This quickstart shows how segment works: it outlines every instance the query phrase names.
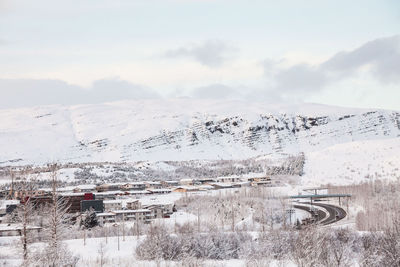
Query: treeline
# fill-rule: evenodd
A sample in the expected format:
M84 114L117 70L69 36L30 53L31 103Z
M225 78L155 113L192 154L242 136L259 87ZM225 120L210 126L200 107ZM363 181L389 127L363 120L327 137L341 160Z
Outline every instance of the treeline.
M205 234L196 232L194 226L191 231L184 231L169 235L167 230L161 226L154 226L148 231L147 236L136 248L136 258L143 260L159 260L186 261L191 258L204 260L208 259L219 260L242 259L250 266L267 266L273 260L283 265L290 261L301 267L338 266L361 266L365 267L390 266L400 266L400 228L395 228L377 233L366 233L362 234L353 230L341 228L318 228L314 226L310 226L300 231L290 230L276 230L261 234L255 237L246 232L227 232L217 231Z
M351 206L355 206L360 208L356 216L356 226L358 230L365 231L380 231L383 229L396 227L396 222L400 221L400 181L398 180L391 181L383 180L374 180L376 181L366 182L354 185L331 187L330 192L333 193L346 193L352 195L350 202L351 202Z

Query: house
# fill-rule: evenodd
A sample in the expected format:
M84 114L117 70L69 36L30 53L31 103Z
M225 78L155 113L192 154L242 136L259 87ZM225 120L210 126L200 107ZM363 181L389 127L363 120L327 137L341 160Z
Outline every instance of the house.
M166 213L163 206L161 205L150 205L148 206L144 206L144 208L149 209L151 212L152 218L156 219L160 218L164 218L165 217Z
M126 203L126 208L132 210L140 209L141 208L141 204L138 199L134 199L132 200L128 200Z
M125 184L123 183L114 183L110 184L104 184L100 185L95 188L97 192L98 192L115 191L120 190L121 186Z
M129 195L129 192L125 191L122 191L119 190L115 191L99 192L94 195L96 195L96 199L111 200L116 199L117 196Z
M244 181L242 182L236 182L232 184L234 188L235 187L246 187L251 185L252 184L248 181Z
M90 184L85 185L87 184L83 185L78 185L74 187L72 191L77 193L78 192L94 192L96 189L96 185Z
M213 186L208 184L205 184L197 186L199 189L199 190L204 191L210 190L214 190L216 188Z
M271 178L269 177L258 177L260 178L249 179L249 182L250 180L252 186L271 186L272 184Z
M136 197L134 198L139 198L145 195L151 194L151 192L147 190L141 190L135 191L135 190L133 191L129 191L129 195Z
M196 179L194 183L197 184L207 184L209 183L216 182L215 178L198 178L200 179Z
M154 218L169 218L170 215L173 214L174 210L174 204L172 203L153 203L155 204L151 204L143 205L143 208L151 210L153 219Z
M13 197L17 199L21 199L26 196L42 196L47 194L48 193L44 190L40 189L38 190L14 190L13 195Z
M140 209L136 210L115 210L111 212L116 214L116 222L123 221L139 221L143 223L150 223L150 222L152 218L152 214L151 210L147 209Z
M242 180L243 179L237 176L228 176L226 177L219 177L215 179L217 183L218 182L223 183L228 183L241 182Z
M96 215L100 226L102 226L106 223L115 223L116 214L111 212L105 212L103 213L97 213Z
M172 190L170 189L163 188L159 189L148 189L149 192L153 194L167 194L172 192Z
M0 237L9 236L21 236L21 235L23 228L21 224L0 224ZM35 226L27 226L27 230L32 236L30 237L37 237L39 236L42 229L41 227Z
M180 185L193 185L193 179L187 178L183 179L180 180Z
M214 183L210 183L211 187L212 186L216 189L222 189L233 188L233 185L231 183L227 183L218 182Z
M173 188L173 192L179 192L183 193L190 192L199 191L199 188L198 187L187 185L189 186L179 186L174 189Z
M161 184L165 187L169 187L167 188L172 187L179 186L179 181L170 180L168 181L161 181Z
M16 208L20 203L20 201L18 200L2 200L4 201L0 201L0 216L3 216L9 213L10 213L16 209Z
M133 182L131 183L127 183L120 185L120 190L126 190L124 191L133 190L144 190L146 188L146 184L143 182Z
M146 184L146 188L151 189L161 189L163 187L161 183L162 182L152 181L146 181L145 184Z
M105 212L106 211L117 210L121 210L122 208L122 201L120 200L104 200L103 203Z

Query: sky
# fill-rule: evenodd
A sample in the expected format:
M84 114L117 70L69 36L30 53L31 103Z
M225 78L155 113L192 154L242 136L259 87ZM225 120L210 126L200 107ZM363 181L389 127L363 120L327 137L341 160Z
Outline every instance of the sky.
M291 0L100 0L0 0L0 108L9 108L53 104L72 105L134 99L169 98L184 97L191 98L234 99L286 103L308 102L344 106L400 110L400 2L396 0L355 0L351 1Z

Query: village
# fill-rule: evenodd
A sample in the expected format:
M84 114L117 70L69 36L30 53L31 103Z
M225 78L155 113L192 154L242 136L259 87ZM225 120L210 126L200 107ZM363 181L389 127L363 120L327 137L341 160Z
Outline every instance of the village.
M162 181L141 181L92 185L88 184L61 187L57 188L57 196L65 201L67 208L67 213L71 215L74 221L82 219L90 211L95 213L98 225L102 226L108 223L111 224L131 221L137 224L148 224L155 219L169 218L176 211L174 200L179 199L182 194L199 193L215 190L230 189L245 187L272 187L280 185L280 180L269 177L263 174L258 174L247 177L232 176L213 178L189 179ZM36 210L52 202L52 188L43 188L32 190L16 190L12 185L10 190L0 192L0 199L4 199L0 204L0 236L10 236L21 235L21 227L17 224L3 222L4 218L12 213L29 198ZM28 230L40 233L42 227L30 226ZM162 199L156 196L167 196ZM173 194L175 197L166 197Z

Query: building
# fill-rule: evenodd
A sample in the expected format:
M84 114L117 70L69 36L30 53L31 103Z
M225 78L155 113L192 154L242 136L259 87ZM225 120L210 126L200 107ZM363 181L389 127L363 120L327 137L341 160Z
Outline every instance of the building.
M13 212L17 207L20 203L20 201L18 200L2 200L4 201L0 201L0 216L4 216L5 215Z
M215 179L217 181L215 182L224 183L230 183L241 182L242 180L242 178L235 176L228 176L226 177L219 177Z
M134 198L139 198L145 195L151 194L151 192L147 190L136 190L138 191L132 190L134 191L129 191L129 195L136 197Z
M148 189L149 192L153 194L167 194L172 192L172 190L167 188L163 188L159 189Z
M105 211L117 210L121 210L122 208L122 201L120 200L103 200L104 208Z
M210 183L211 187L212 186L216 189L224 189L233 188L233 185L230 183L226 183L219 182L215 183Z
M179 186L174 189L173 188L173 192L182 192L180 193L192 192L199 191L199 188L194 186Z
M85 193L62 193L60 197L66 204L68 208L68 213L80 213L81 209L81 201L84 200L85 200Z
M133 200L128 200L126 203L126 208L132 210L140 209L141 207L141 202L140 204L139 200L135 199Z
M146 181L145 184L146 184L146 188L149 189L161 189L163 187L161 183L162 182L152 181Z
M249 181L250 181L252 186L272 186L272 182L270 177L257 177L259 178L255 178L251 179L250 177Z
M215 188L214 186L207 184L204 184L196 186L200 189L199 190L203 191L214 190Z
M163 186L168 188L171 187L179 186L179 181L175 181L171 180L169 181L161 181L161 183Z
M104 207L103 200L82 200L81 203L81 212L84 212L88 210L93 210L97 213L103 213L104 211Z
M21 235L23 228L21 224L0 224L0 237L9 236L21 236ZM33 226L27 226L27 231L30 233L31 237L37 237L39 236L42 229L41 227Z
M121 186L125 184L123 183L115 183L111 184L104 184L97 186L96 187L96 191L99 192L113 191L117 191L120 190Z
M117 198L117 196L129 195L130 193L127 191L122 191L118 190L116 191L111 191L103 192L99 192L94 195L96 195L96 199L111 200L113 200Z
M78 185L73 188L73 192L81 192L85 193L90 192L94 192L96 189L96 185L87 184L89 185L84 184L86 185Z
M163 206L161 205L150 205L148 206L144 206L144 208L149 209L151 212L152 218L157 219L166 217L166 213Z
M150 223L150 222L152 218L152 214L151 210L147 209L140 209L136 210L115 210L111 212L116 214L116 222L127 221L139 221L142 223Z
M193 179L187 178L183 179L180 180L180 185L193 185Z
M194 183L197 184L201 185L210 183L215 182L216 182L215 178L198 178L200 179L196 179Z
M100 226L102 226L106 223L115 223L116 214L111 212L104 212L102 213L97 213L96 215Z
M128 190L145 190L146 188L146 184L143 182L132 182L128 184L130 185L129 187L130 189Z

